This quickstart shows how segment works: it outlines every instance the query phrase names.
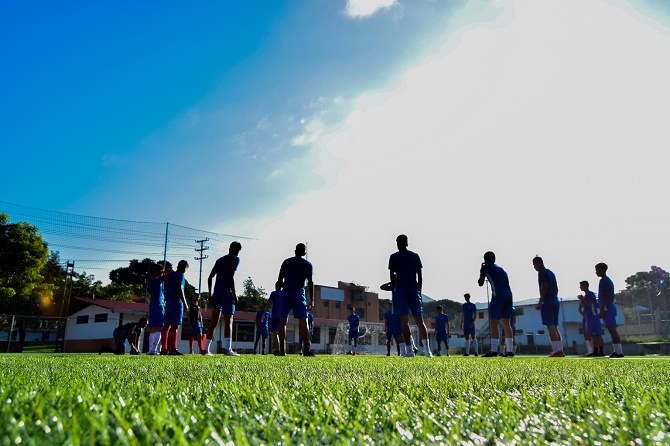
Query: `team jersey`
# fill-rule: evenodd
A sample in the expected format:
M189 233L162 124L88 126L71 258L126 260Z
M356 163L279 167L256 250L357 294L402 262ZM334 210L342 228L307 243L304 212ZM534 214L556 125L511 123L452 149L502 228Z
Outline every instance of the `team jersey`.
M308 328L310 333L312 333L314 328L314 318L313 314L309 313L307 313Z
M195 303L191 303L189 306L189 320L191 323L195 323L199 321L201 312L200 307Z
M301 257L296 257L287 258L282 264L280 271L280 275L284 280L283 289L289 291L302 291L305 285L305 281L313 274L313 268L311 263L307 260Z
M216 281L214 290L214 294L229 293L234 284L232 278L239 265L240 261L239 257L230 253L217 260L213 268L212 272L216 274Z
M386 329L387 331L391 331L392 329L392 320L393 314L390 310L386 312L384 318L386 322Z
M360 321L360 317L357 315L350 315L349 317L348 315L349 327L349 331L354 331L358 330L359 325Z
M587 291L584 295L583 307L584 317L593 316L597 316L599 309L599 304L597 299L595 295L592 291Z
M280 305L281 291L277 290L274 290L270 295L268 299L272 302L271 315L272 318L276 318L279 317L280 313Z
M603 276L600 280L599 284L598 297L599 304L601 305L614 304L614 285L611 279L607 276Z
M185 280L184 273L179 271L174 271L169 275L165 281L165 292L167 300L180 300L180 290L183 294L185 284Z
M414 288L418 289L417 272L422 268L422 264L419 255L409 250L400 250L390 256L388 269L391 271L396 273L396 288Z
M256 327L259 329L263 329L267 330L268 329L269 319L271 315L269 312L264 312L263 310L259 310L256 314Z
M122 325L115 329L115 332L120 332L122 331L133 336L137 335L141 332L141 328L140 328L138 323L129 323Z
M166 278L162 275L149 279L148 286L151 298L150 305L155 306L164 306L164 296L163 283Z
M484 263L481 268L480 273L485 275L487 277L492 289L492 297L512 297L512 292L509 283L508 275L501 267L496 264L488 263Z
M473 303L467 302L462 305L463 319L464 325L467 326L474 320L476 311L476 305Z
M550 269L544 268L538 272L538 283L541 296L542 288L542 283L545 282L547 283L547 292L545 296L545 301L551 301L558 300L558 290L556 278L554 274Z
M449 322L449 318L447 314L438 314L435 319L435 325L436 331L443 333L447 333L447 323Z

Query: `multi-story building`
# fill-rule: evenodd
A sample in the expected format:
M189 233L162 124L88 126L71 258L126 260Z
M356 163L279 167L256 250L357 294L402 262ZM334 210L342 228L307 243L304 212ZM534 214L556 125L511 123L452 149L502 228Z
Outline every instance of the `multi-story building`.
M367 287L353 283L349 283L338 281L337 288L321 285L315 285L315 303L312 312L315 318L344 321L346 321L349 314L349 308L354 307L361 320L367 322L384 322L380 319L379 308L379 295L375 292L367 291Z

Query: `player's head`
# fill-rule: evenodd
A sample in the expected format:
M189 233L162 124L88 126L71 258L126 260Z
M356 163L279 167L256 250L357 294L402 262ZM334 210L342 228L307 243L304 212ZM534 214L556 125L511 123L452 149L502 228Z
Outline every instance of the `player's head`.
M138 323L139 327L143 329L144 328L148 325L148 321L145 317L141 317Z
M351 315L354 315L355 313L355 309L354 307L350 307L349 310Z
M534 267L536 271L540 271L540 270L544 269L544 264L543 259L539 256L536 255L533 259L532 262Z
M296 246L295 251L295 255L299 257L305 256L306 254L306 245L303 243L298 243Z
M229 249L229 253L234 255L238 255L242 248L242 246L239 242L235 241L234 241L230 244Z
M436 309L438 314L442 314L443 312L443 307L440 305L436 307Z
M599 277L605 277L608 269L608 265L602 262L595 265L595 269L596 275Z
M396 241L398 249L403 249L407 248L408 244L408 239L407 235L403 234L397 236Z
M155 277L160 276L162 273L163 275L164 268L162 264L153 264L151 268L152 272L152 276Z
M282 285L283 285L281 281L277 281L275 284L275 290L279 291L280 290L282 289Z
M181 260L178 262L177 271L184 272L188 269L189 265L187 261L185 260Z
M581 292L582 291L585 292L589 290L589 282L585 280L579 283Z
M484 262L487 263L493 264L496 262L496 258L495 254L491 251L489 251L484 254Z
M471 297L469 293L465 293L467 294L464 294L464 297L467 303L468 302L470 301L470 297Z

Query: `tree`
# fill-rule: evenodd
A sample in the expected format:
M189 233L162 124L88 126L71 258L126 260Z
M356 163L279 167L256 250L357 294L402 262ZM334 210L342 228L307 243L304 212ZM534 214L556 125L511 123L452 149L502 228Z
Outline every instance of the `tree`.
M49 252L46 244L39 233L36 227L25 222L9 223L9 215L0 212L0 313L38 314L39 309L34 300L33 290L42 282L41 272L47 261Z
M236 310L243 311L252 311L254 312L262 309L266 302L267 298L267 292L261 287L256 287L251 277L249 277L243 281L243 294L240 296L238 305L236 306Z
M146 258L140 262L136 259L131 260L128 267L123 267L112 270L109 275L110 280L114 283L130 285L144 286L147 282L147 279L158 266L159 262L153 260L149 258ZM172 268L172 264L170 262L166 262L168 270ZM162 265L162 261L159 263Z

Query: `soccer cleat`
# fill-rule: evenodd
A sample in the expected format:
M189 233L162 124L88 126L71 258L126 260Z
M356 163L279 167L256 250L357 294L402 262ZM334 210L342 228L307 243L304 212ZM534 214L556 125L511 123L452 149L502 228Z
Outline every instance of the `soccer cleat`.
M504 357L515 357L515 353L510 351L510 352L505 353Z
M474 355L475 357L479 356L478 352L475 352Z
M308 351L303 352L303 356L306 357L314 357L315 355L315 354L312 350L308 350Z
M416 354L420 351L419 350L418 348L414 346L413 348L412 346L412 349L414 353L415 354Z
M177 350L174 351L170 352L169 351L169 355L174 356L181 356L185 355Z
M231 350L228 350L224 349L223 351L223 355L226 356L237 357L241 356L239 354Z
M390 353L387 353L386 356L390 356Z
M565 355L563 351L559 351L557 352L553 352L548 355L548 357L556 358L559 357L565 357Z
M609 358L623 358L624 356L625 355L621 354L615 352L611 352L613 353L609 355Z
M431 351L430 350L426 350L424 353L426 358L432 358L433 356Z
M157 356L160 354L157 352L148 352L147 355L153 356Z
M412 358L416 356L416 354L412 351L411 350L402 355L403 357Z
M471 356L467 353L464 353L463 356Z
M446 352L445 356L449 357L450 356L449 352Z
M205 356L213 356L213 354L212 353L208 351L206 351L202 352L202 355Z
M438 352L438 354L437 352L435 356L436 356L438 357L442 355Z
M98 353L100 356L103 352L104 348L103 349L102 345Z
M481 356L484 357L497 357L498 355L498 353L494 351L489 351L489 352Z

